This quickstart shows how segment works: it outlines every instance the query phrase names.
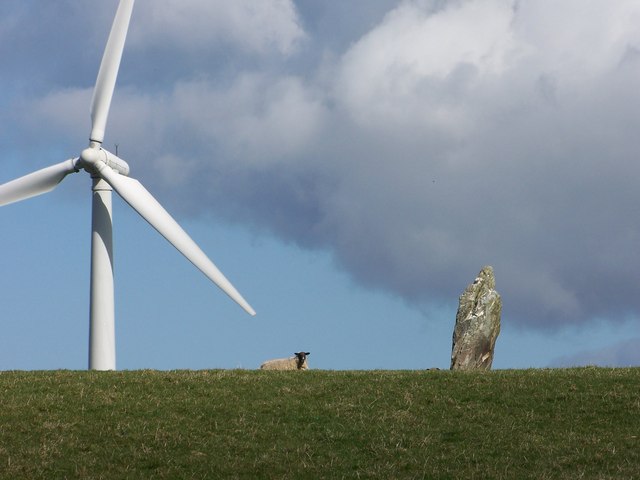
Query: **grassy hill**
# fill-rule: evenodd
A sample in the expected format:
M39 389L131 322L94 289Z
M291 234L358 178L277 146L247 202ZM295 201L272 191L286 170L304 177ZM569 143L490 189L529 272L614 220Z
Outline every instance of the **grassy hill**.
M503 371L472 373L441 371L335 371L271 372L236 370L190 371L73 372L0 372L0 479L125 478L309 478L439 478L508 478L513 479L640 478L640 369L582 369Z

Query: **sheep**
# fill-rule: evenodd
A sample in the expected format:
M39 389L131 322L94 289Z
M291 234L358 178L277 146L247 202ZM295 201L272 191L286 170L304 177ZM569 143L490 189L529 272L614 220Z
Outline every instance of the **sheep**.
M307 357L311 352L299 352L294 354L294 357L279 359L275 359L266 361L261 365L260 369L271 370L304 370L308 369Z

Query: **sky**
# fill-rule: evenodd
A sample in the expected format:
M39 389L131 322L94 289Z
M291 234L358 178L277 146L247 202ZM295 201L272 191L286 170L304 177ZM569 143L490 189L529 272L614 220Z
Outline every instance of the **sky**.
M121 200L114 197L117 369L257 368L265 360L308 350L311 369L448 369L458 297L486 264L493 266L503 303L500 335L496 343L494 368L535 368L583 365L640 366L640 188L640 134L640 4L634 0L346 0L339 2L295 0L136 0L103 145L129 162L131 172L170 212L258 312L251 318L212 284ZM4 0L0 5L0 183L78 155L88 144L92 90L118 2ZM54 192L0 208L0 370L87 369L91 182L84 172L68 176Z

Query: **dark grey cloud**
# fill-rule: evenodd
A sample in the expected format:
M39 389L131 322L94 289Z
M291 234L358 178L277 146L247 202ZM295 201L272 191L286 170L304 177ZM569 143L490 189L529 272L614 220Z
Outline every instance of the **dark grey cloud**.
M624 1L599 1L595 10L575 1L522 3L498 1L437 1L297 3L273 0L260 15L250 9L224 10L228 2L171 2L177 16L158 13L154 3L139 0L123 65L123 77L114 101L107 141L119 143L168 206L196 216L213 216L252 227L303 247L331 251L337 263L362 285L395 293L418 307L453 301L484 264L493 264L504 303L504 321L544 330L601 318L627 319L640 313L639 269L640 209L637 116L639 111L640 35L630 18L640 15L640 6ZM71 80L63 88L61 74L43 67L43 76L56 79L50 92L11 100L18 138L31 138L37 128L42 143L75 131L87 119L56 121L64 108L80 113L91 92L87 81ZM23 80L23 60L9 60L8 79ZM83 57L80 45L70 45L64 58ZM0 30L2 37L18 30L29 15L23 15L10 30ZM211 29L202 28L202 19L215 14L228 21L210 21ZM29 41L46 40L45 34L24 31ZM22 46L21 54L38 55L37 48ZM42 132L41 124L52 125L50 134Z

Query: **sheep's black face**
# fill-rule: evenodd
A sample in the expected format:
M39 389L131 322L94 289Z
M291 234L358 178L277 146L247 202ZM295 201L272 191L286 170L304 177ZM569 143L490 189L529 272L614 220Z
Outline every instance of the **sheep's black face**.
M304 364L305 361L307 356L310 355L310 352L300 352L293 354L296 356L297 362L297 369L301 369Z

